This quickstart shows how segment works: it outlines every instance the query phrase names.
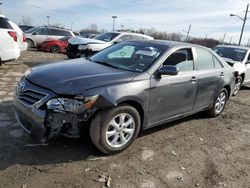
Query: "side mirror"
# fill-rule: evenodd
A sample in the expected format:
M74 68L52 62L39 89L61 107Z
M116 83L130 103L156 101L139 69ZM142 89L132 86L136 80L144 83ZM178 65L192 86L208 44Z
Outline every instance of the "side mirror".
M173 76L178 74L179 72L179 68L175 66L168 65L164 65L166 66L162 66L158 71L158 74L163 75L169 75Z
M122 39L116 39L118 40L114 41L114 44L117 44L123 41Z

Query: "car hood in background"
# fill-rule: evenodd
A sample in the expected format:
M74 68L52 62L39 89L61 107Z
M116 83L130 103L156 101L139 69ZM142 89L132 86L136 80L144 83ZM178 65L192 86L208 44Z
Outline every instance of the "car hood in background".
M80 37L72 37L74 38L70 38L68 42L73 45L88 44L106 44L107 42L95 39L84 38Z
M51 90L58 94L73 95L82 94L85 90L98 87L125 82L131 81L138 73L129 72L109 67L92 62L81 58L82 59L77 59L63 62L53 63L39 66L32 68L31 73L26 76L26 80L27 79L34 84Z

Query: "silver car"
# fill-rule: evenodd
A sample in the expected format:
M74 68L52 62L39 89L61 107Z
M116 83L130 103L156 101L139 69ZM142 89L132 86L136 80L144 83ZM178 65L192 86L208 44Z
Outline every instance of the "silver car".
M66 36L70 36L75 37L74 33L73 32L68 30L55 28L51 27L36 27L38 28L33 28L25 32L25 35L28 45L29 48L34 47L36 47L38 44L43 42L48 39L58 40L59 39Z

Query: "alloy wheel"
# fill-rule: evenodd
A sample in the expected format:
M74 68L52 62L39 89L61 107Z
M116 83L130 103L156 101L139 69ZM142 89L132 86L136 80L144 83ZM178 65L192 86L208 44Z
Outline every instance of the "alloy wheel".
M131 139L132 138L135 131L135 121L133 117L130 114L126 113L121 113L114 117L109 123L106 130L106 141L111 147L118 148L123 146L127 144Z
M215 107L214 106L216 114L220 114L223 110L225 106L227 98L227 96L225 92L221 92L217 99L216 98Z

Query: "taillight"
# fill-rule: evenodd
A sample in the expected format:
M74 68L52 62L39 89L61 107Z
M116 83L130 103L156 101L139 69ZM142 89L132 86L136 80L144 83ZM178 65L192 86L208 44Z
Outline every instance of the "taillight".
M25 33L22 33L23 37L23 42L26 42L26 38L24 34Z
M13 31L8 31L8 34L15 40L13 41L17 41L17 33Z

